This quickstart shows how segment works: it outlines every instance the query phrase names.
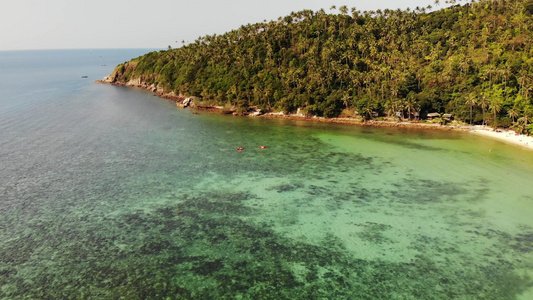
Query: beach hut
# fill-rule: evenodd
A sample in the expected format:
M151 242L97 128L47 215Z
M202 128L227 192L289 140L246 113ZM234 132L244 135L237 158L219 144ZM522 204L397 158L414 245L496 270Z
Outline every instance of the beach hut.
M427 119L430 120L434 120L432 119L440 117L440 114L435 112L436 113L428 113L427 115Z
M452 114L443 114L443 116L442 116L445 120L452 121L454 119L454 115Z

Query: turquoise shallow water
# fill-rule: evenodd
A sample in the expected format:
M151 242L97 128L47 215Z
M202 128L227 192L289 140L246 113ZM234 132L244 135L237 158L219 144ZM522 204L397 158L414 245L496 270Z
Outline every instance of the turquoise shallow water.
M0 52L0 158L0 299L287 299L530 299L533 295L533 152L460 132L407 131L232 117L176 109L172 103L140 90L98 84L91 81L104 76L117 64L147 51L99 50L89 51Z

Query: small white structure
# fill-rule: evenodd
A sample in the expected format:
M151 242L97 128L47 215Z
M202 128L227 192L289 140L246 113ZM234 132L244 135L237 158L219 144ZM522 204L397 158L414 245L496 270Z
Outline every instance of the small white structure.
M430 120L434 120L432 119L440 117L440 114L435 112L436 113L428 113L427 115L427 119Z

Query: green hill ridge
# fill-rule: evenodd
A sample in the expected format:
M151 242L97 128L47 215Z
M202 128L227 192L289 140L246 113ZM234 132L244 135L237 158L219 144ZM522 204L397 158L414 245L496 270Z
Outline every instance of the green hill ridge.
M116 67L106 81L119 84L132 82L178 96L193 97L205 103L234 106L240 113L253 106L265 111L302 112L313 116L334 117L356 111L365 119L373 118L376 114L409 119L435 112L452 114L467 123L511 127L521 132L533 131L531 124L533 115L533 1L515 0L492 0L467 3L429 12L424 8L397 10L360 11L343 6L338 8L332 7L329 12L305 10L268 22L246 25L221 35L208 35L180 48L148 53Z

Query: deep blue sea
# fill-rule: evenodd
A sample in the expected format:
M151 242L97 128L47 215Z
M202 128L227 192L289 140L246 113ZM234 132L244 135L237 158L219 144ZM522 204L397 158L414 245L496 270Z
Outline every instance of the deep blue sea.
M115 65L149 52L150 48L133 50L0 51L0 299L533 299L533 151L461 132L386 129L226 116L175 108L174 103L138 89L99 84L94 81L110 74Z

